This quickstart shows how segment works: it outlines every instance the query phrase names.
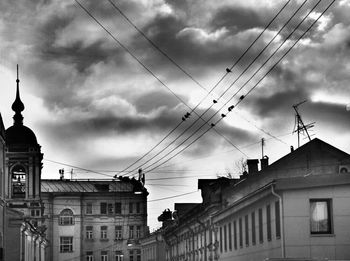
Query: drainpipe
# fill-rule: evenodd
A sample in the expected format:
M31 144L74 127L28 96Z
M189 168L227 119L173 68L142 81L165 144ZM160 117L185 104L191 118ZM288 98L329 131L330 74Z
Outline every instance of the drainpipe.
M282 258L286 258L285 249L285 242L284 229L284 225L283 208L283 201L281 196L275 192L274 188L274 184L272 184L271 187L271 193L278 198L279 202L279 209L281 229L281 246Z

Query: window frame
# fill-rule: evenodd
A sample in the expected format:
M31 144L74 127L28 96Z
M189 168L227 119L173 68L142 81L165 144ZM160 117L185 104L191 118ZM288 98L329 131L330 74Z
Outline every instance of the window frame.
M93 261L94 260L93 251L86 251L86 261Z
M108 227L106 226L101 226L100 229L100 239L104 239L104 240L108 238Z
M263 212L262 208L259 208L258 212L258 216L259 232L259 243L263 243L264 241L263 223Z
M275 201L275 221L276 239L280 239L281 237L281 222L280 207L280 203L279 201Z
M103 250L102 252L101 250L101 261L108 261L108 251Z
M271 241L272 240L272 236L271 219L271 207L269 203L267 206L266 204L266 223L267 237L267 241Z
M333 234L333 228L332 209L332 199L328 198L313 198L309 200L310 214L310 234L313 235L328 235ZM317 202L324 202L326 203L327 211L327 224L328 230L326 231L312 231L312 207L311 209L312 203L316 203Z
M58 220L59 226L71 226L75 224L74 215L73 211L67 207L60 212Z
M129 239L134 239L134 225L130 225L129 228Z
M73 237L71 236L61 236L60 239L60 253L69 253L74 252L73 249ZM64 240L68 240L67 239L71 242L63 242ZM64 249L67 247L68 247L68 250Z
M115 202L115 214L122 214L122 203L120 202Z
M100 202L100 214L103 215L107 215L108 211L107 210L107 203L105 202Z
M92 215L93 213L92 208L93 210L93 206L92 202L87 202L86 205L85 214L88 215Z
M122 240L123 238L123 229L121 228L124 228L120 225L116 225L118 226L115 226L115 240Z
M129 202L129 214L133 214L134 212L133 213L134 208L133 210L134 206L133 202Z
M93 226L87 226L85 227L86 235L86 239L93 239Z

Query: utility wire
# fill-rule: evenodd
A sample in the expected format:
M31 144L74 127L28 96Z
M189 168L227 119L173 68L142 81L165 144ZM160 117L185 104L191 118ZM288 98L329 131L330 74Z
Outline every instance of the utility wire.
M250 94L265 77L276 67L279 63L292 49L299 41L312 27L323 15L331 6L336 0L333 0L327 7L318 17L307 29L294 43L287 51L264 75L247 93L244 97L245 97ZM212 126L208 129L184 148L163 162L149 170L147 171L149 172L163 165L179 154L190 146L195 142L198 140L208 132ZM308 12L308 14L302 21L306 19L306 18L316 7L321 1L322 0L319 0L315 6ZM290 37L292 33L294 33L301 24L300 22L298 25L288 37L286 38ZM244 99L240 99L235 105L235 107L239 105L243 100ZM215 125L217 124L224 118L222 117L213 124ZM151 167L149 166L144 169ZM227 114L231 112L229 110L229 112Z
M184 69L172 58L166 53L154 42L140 29L133 23L117 5L112 0L108 0L108 1L113 7L116 10L124 17L126 21L136 29L151 45L165 57L181 71L187 76L201 88L207 92L210 92L201 84L190 74Z
M206 122L205 119L201 118L201 116L193 109L179 96L173 91L157 76L139 59L123 44L101 23L93 16L91 12L84 7L78 0L73 0L97 23L97 24L109 34L111 38L115 41L128 53L148 72L163 86L167 88L174 96L193 112L204 122ZM229 141L229 139L222 134L215 130L216 134L217 133L232 145L236 148L237 148L233 143ZM176 131L174 130L184 122L180 122L171 132ZM170 135L171 133L166 135L163 139L164 139Z
M267 59L253 74L230 98L230 99L223 104L207 121L207 123L223 109L238 93L245 86L252 80L255 76L267 63L279 50L284 44L291 36L300 26L314 9L319 4L321 0L319 0L317 4L314 7L301 21L289 35L284 40ZM258 54L246 67L238 77L234 81L225 91L219 98L221 98L238 80L254 63L281 32L298 12L303 6L307 0L305 0L287 21L269 42ZM202 127L207 124L203 124L198 128L188 137L173 149L165 155L143 169L145 170L154 165L166 157L182 145L202 129ZM149 160L145 164L146 164L162 153L164 151L172 144L176 141L186 132L198 122L198 118L194 122L181 133L166 147L156 154ZM212 107L214 103L201 114L202 116L209 111ZM215 126L211 125L210 129Z
M263 34L290 2L292 0L288 0L279 11L271 20L260 33L255 39L246 49L240 56L236 61L230 68L230 72L236 66L247 53ZM164 55L172 61L174 60L169 57L150 39L127 17L111 0L108 0L122 15L136 30L158 50ZM147 156L167 138L181 125L183 121L182 121L174 128L159 142L140 158L136 161L126 167L124 171L128 170L130 168ZM208 93L191 111L197 109L200 104L207 98L222 81L226 77L229 72L227 70L226 72ZM235 145L230 142L226 137L225 139L232 145L237 149ZM126 175L134 171L134 170L130 171L125 174ZM192 79L194 78L191 76L189 77ZM213 130L217 132L216 129Z

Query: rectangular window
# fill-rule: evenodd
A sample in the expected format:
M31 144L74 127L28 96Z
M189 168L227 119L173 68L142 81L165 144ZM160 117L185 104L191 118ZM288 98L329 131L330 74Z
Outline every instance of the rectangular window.
M101 261L108 261L108 252L106 251L101 251Z
M136 213L140 214L141 212L141 206L140 202L137 202L136 205Z
M249 223L249 219L248 215L245 215L245 242L246 246L249 246L249 225L248 221Z
M120 251L115 251L115 261L123 261L123 255L122 251L118 250Z
M263 215L261 207L258 212L259 218L258 216L259 221L258 219L259 225L259 239L260 243L263 243Z
M86 238L88 239L92 239L93 237L93 227L91 226L86 226Z
M267 234L267 240L270 241L271 241L272 237L271 226L271 210L270 205L267 205L266 208L266 218Z
M116 202L115 205L115 213L117 214L121 214L122 213L122 209L121 202Z
M122 226L115 226L115 239L117 240L121 240L122 238Z
M114 206L113 205L115 204L109 203L108 206L108 215L113 215L114 213Z
M141 261L141 251L142 250L138 249L136 251L136 261Z
M134 226L129 226L129 239L133 239L134 237Z
M86 261L93 261L93 251L87 251L86 254Z
M276 233L276 237L278 240L281 236L281 229L280 210L280 206L279 201L276 201L275 204L275 217Z
M87 203L86 204L86 214L89 214L87 215L92 214L92 204L93 203L89 202Z
M73 237L60 237L60 252L62 253L69 252L73 252Z
M310 199L310 230L311 234L330 234L332 233L331 222L331 199Z
M237 249L237 228L236 221L234 221L233 224L233 228L234 232L233 230L234 234L234 249Z
M101 239L107 239L107 226L101 226Z
M137 226L136 229L136 237L137 239L141 238L141 226Z
M255 212L252 212L251 215L251 219L252 235L252 245L255 245L256 243L256 237L255 222Z
M228 238L229 246L229 250L232 251L232 228L231 221L228 225Z
M224 241L224 249L226 253L227 251L227 227L228 226L224 225L224 239L223 237Z
M222 232L222 228L220 225L220 233L219 231L220 235L220 251L222 254L223 250L223 240L222 236L223 238Z
M107 214L107 203L103 202L101 202L100 205L100 214Z
M239 218L239 245L241 249L243 246L243 233L242 222L242 218Z
M129 250L129 261L134 261L134 251L133 250Z
M129 203L129 213L132 214L133 212L133 203Z

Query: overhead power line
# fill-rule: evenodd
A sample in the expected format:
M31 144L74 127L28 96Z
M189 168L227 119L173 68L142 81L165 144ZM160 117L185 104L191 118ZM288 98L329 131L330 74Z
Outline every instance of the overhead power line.
M201 116L193 109L179 96L173 91L156 75L139 59L123 44L100 22L93 16L91 12L84 7L78 0L73 0L97 23L97 24L109 34L112 39L136 60L142 67L158 81L161 85L165 87L180 101L188 108L189 108L191 112L194 112L204 123L206 119L201 118ZM215 130L215 132L225 139L226 141L230 140L222 134ZM181 121L175 128L178 128L182 123ZM235 145L231 142L229 142L229 143L235 147ZM170 135L169 133L166 137Z
M294 33L307 18L310 14L317 6L322 0L319 0L316 4L306 15L298 24L294 29L282 42L269 56L265 61L234 94L207 120L207 123L215 117L247 84L256 76L279 50ZM262 54L277 36L286 26L297 13L300 9L306 2L308 0L305 0L299 7L271 40L258 54L252 61L235 80L229 87L225 92L233 86L233 85L248 69ZM209 124L203 124L194 131L194 132L174 148L166 154L154 162L147 166L143 168L145 171L162 160L181 146L187 141L201 130L204 126ZM170 144L173 144L177 140L199 120L196 120L173 140ZM150 159L144 165L148 163L169 147L169 145L164 148ZM201 115L202 116L209 111L209 109L213 106L212 104L209 108L204 111ZM230 106L227 112L231 112L236 106ZM210 125L208 131L213 128L216 124L215 123ZM222 114L222 117L226 117L227 114ZM241 95L241 99L245 98Z
M199 103L192 109L194 110L198 108L198 107L208 96L222 81L227 75L241 60L258 40L279 15L285 8L289 4L290 0L288 0L282 7L279 11L270 21L255 39L246 49L240 56L232 66L226 72L214 86L208 93L205 97L201 99ZM148 155L156 148L167 138L180 126L182 122L181 122L173 129L159 142L140 158L136 161L131 164L124 169L126 171L144 158ZM137 28L125 14L113 3L113 5L127 20L131 24L149 41L154 47L155 45L141 30ZM244 155L247 156L241 151L233 143L232 145ZM127 172L125 175L135 171L137 168ZM183 133L193 126L194 122L191 126L186 129ZM307 0L305 1L298 10L304 5ZM272 137L269 132L264 132ZM260 53L256 60L261 54L267 47ZM177 140L176 138L171 144ZM156 47L157 51L160 48ZM272 39L269 44L273 41ZM200 114L203 115L204 113Z
M264 75L246 94L246 95L240 97L245 97L249 95L258 85L279 63L294 47L299 41L313 26L323 15L333 4L336 0L333 0L327 7L317 18L304 32L293 44L282 56ZM207 133L210 129L210 128L203 133L193 141L185 147L175 154L168 159L156 166L151 169L147 170L149 172L163 165L182 152ZM313 11L320 2L322 0L319 0L317 4L309 11L307 16L306 17ZM238 106L243 100L244 99L240 99L234 106ZM224 118L222 117L213 124L215 125L217 124ZM297 27L293 31L292 33L294 33L300 25L302 23L299 23ZM227 114L231 112L229 110L229 112ZM302 19L305 20L306 18Z

